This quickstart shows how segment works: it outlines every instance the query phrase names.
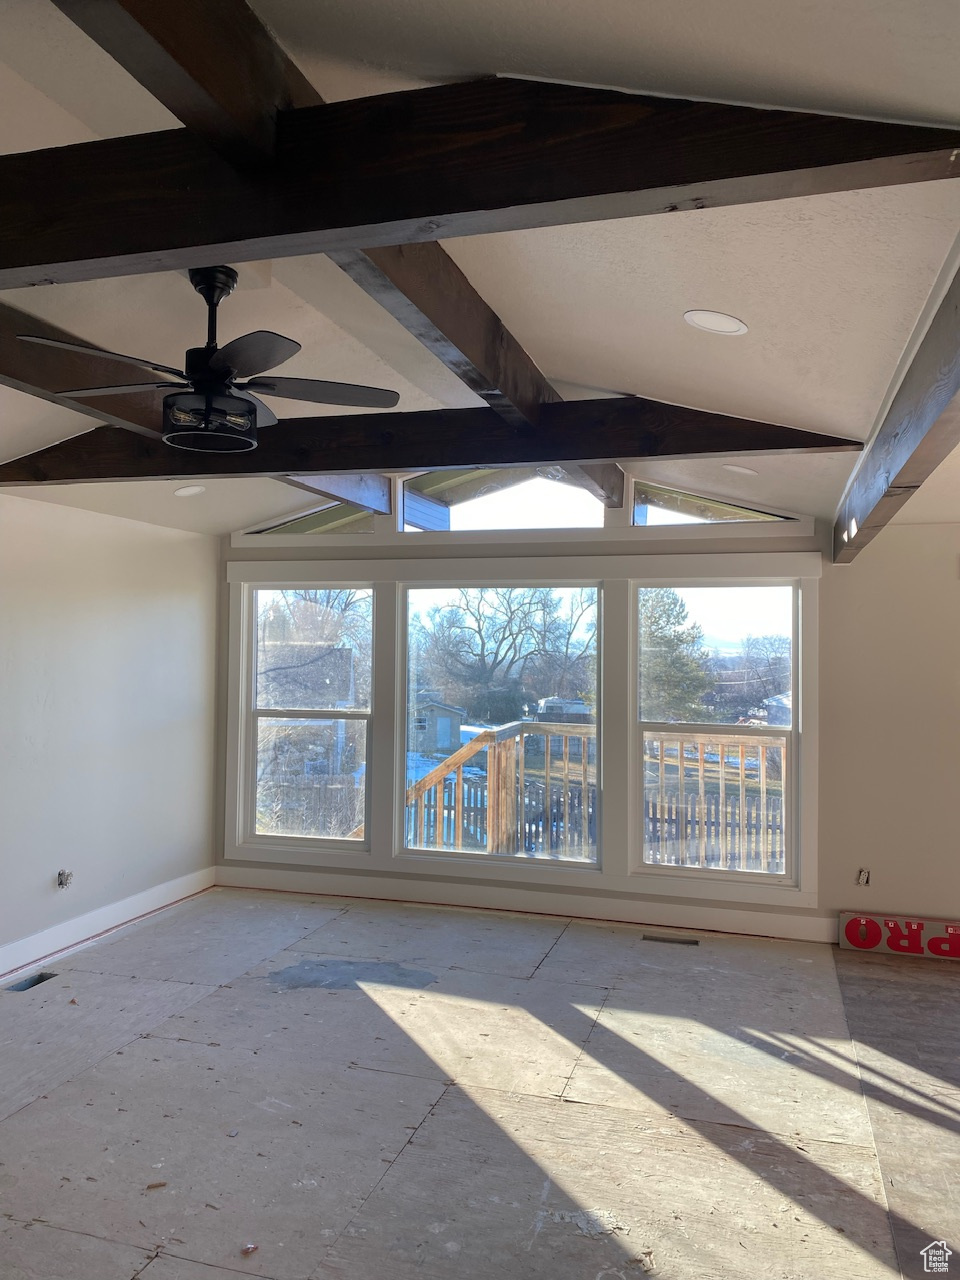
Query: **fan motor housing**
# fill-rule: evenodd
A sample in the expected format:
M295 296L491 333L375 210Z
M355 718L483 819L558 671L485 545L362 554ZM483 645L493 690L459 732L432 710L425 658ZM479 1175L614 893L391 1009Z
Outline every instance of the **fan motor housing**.
M165 443L181 449L204 452L237 452L248 451L257 447L256 405L247 398L229 394L201 394L193 392L182 392L168 395L163 399L163 428L162 437Z

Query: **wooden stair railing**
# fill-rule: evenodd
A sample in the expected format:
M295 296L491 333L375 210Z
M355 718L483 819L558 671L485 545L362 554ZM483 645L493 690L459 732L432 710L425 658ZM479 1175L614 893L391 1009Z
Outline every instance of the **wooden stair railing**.
M463 765L494 741L495 730L489 729L483 731L443 761L422 778L417 780L406 790L406 807L414 806L416 828L415 839L418 847L424 844L425 808L423 801L425 794L435 786L442 785L443 779L454 771L456 775L456 790L458 818L456 830L462 830Z
M412 784L406 791L406 808L413 811L412 841L416 847L425 847L427 796L434 787L442 788L445 779L454 773L453 824L457 848L463 835L464 805L464 765L483 750L487 750L485 843L487 853L517 854L518 800L523 803L528 783L539 784L539 778L528 776L524 739L534 736L545 740L542 784L548 804L552 787L560 787L564 844L571 843L570 786L579 786L583 797L575 842L585 849L589 843L589 811L585 800L590 787L589 742L595 738L597 729L593 725L519 721L484 730ZM549 739L562 738L563 746L561 760L552 759ZM572 737L580 741L579 760L569 748ZM443 810L442 791L438 798L438 812Z

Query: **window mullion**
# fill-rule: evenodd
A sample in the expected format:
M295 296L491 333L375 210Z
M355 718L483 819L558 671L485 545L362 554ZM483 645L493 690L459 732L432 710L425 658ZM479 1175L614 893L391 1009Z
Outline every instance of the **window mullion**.
M251 710L254 716L275 719L332 720L368 720L372 717L370 710L355 710L322 708L292 710L288 708L255 707Z
M624 803L609 803L601 806L600 833L600 862L604 874L626 876L631 870L631 852L637 845L636 831L639 814L633 780L635 775L636 663L635 594L628 580L605 580L602 588L601 637L601 682L599 767L601 771L599 795L624 798Z
M370 775L379 781L368 796L369 847L374 860L388 865L399 845L400 818L396 807L402 805L404 794L397 761L398 737L404 718L398 687L400 678L398 669L405 652L405 638L401 634L398 603L400 588L396 582L374 583L373 678L372 712L369 737Z

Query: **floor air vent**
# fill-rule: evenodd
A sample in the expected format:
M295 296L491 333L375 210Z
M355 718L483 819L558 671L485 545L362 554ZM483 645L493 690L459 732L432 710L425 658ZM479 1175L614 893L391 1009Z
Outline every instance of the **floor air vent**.
M654 935L642 934L642 940L655 942L676 944L681 945L691 945L695 946L699 945L699 939L684 937L677 937L661 935Z
M10 992L19 992L28 990L40 984L57 976L54 972L40 972L24 979L6 988Z

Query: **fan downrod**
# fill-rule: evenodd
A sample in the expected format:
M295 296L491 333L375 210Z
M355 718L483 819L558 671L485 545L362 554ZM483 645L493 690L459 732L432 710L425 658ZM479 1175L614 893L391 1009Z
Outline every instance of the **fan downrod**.
M233 292L238 278L237 272L229 266L221 265L210 267L189 269L188 274L191 283L207 304L207 338L206 349L209 354L217 349L217 310L219 303Z

